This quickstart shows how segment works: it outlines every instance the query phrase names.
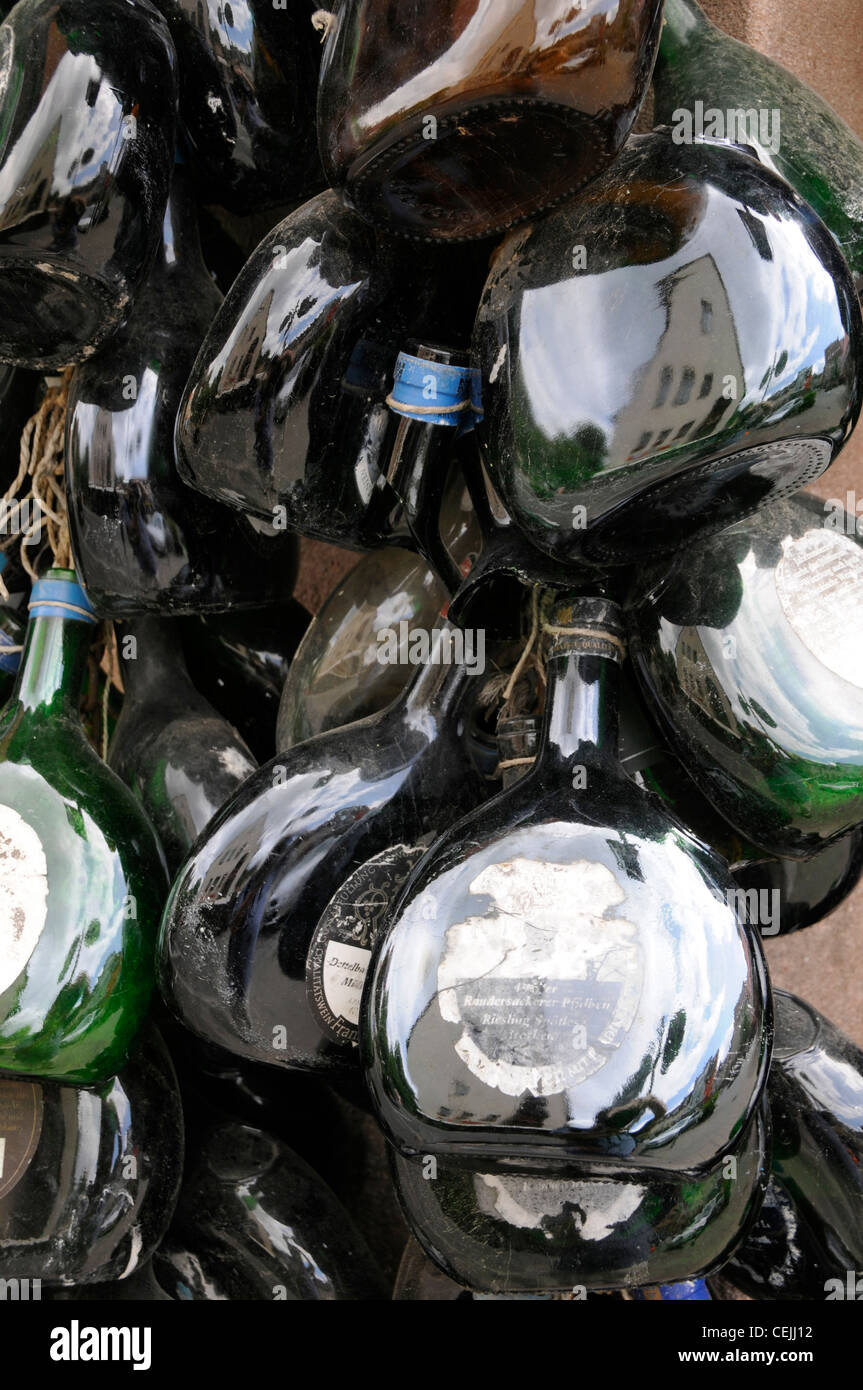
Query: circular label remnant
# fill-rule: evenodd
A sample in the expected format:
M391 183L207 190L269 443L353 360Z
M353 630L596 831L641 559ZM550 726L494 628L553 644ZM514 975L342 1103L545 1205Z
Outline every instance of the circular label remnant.
M38 942L46 921L48 888L47 863L43 847L38 835L16 810L0 803L0 995L13 984L24 969Z
M325 1035L343 1045L357 1045L360 1003L375 943L388 910L424 850L404 845L389 848L356 868L331 900L322 914L311 941L306 964L307 997L314 1017Z
M7 1195L17 1184L26 1171L35 1151L41 1134L43 1106L41 1087L31 1082L4 1079L0 1084L0 1199Z
M567 864L520 858L487 865L470 885L470 892L490 896L494 911L449 926L437 976L439 1010L444 1020L462 1026L454 1051L477 1079L509 1096L550 1096L583 1081L601 1069L631 1030L642 992L644 964L637 926L621 918L602 915L626 897L612 872L602 863L582 860Z
M863 689L863 549L852 538L827 529L817 529L785 542L783 556L776 570L776 590L784 615L797 636L824 667L856 687Z

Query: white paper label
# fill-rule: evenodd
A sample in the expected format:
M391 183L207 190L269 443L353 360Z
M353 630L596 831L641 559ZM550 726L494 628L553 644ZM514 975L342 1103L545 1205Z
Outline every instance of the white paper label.
M0 995L13 984L26 966L39 940L46 922L48 886L46 858L42 844L36 832L13 808L0 804Z
M438 1001L442 1018L463 1028L454 1050L470 1071L485 1084L509 1095L550 1096L581 1082L601 1069L629 1032L636 1016L643 985L643 956L636 925L621 918L602 915L626 896L611 871L599 862L581 860L566 864L518 858L487 866L469 886L472 894L490 896L496 911L453 924L446 932L445 949L438 967Z
M798 637L825 668L857 687L863 689L863 549L851 538L825 529L812 531L797 539L786 542L783 557L776 571L776 589L785 616Z
M371 958L371 951L336 941L329 941L323 968L323 978L325 997L334 1016L339 1017L354 1026L358 1026L360 1004L369 962Z

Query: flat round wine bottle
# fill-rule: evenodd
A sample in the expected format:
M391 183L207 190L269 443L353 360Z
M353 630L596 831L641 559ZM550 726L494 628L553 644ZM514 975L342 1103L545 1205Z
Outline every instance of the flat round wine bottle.
M268 606L236 614L209 614L179 620L186 663L196 689L237 729L259 762L270 761L276 750L276 724L282 693L292 662L312 618L304 606L293 599L288 604Z
M153 1261L158 1284L173 1298L183 1301L220 1300L305 1301L366 1300L388 1297L383 1280L365 1243L348 1214L322 1180L282 1142L250 1126L227 1122L214 1125L191 1153L174 1222Z
M859 1298L859 1275L863 1262L863 1052L809 1004L778 989L774 993L776 1033L768 1087L773 1126L773 1152L770 1183L762 1212L748 1238L722 1272L722 1277L757 1299L800 1299L813 1300Z
M609 567L672 551L702 531L720 529L802 487L823 473L847 441L859 416L863 383L863 323L850 273L829 231L782 179L735 146L677 145L668 131L634 138L611 170L577 200L508 240L499 252L480 305L474 339L474 366L482 375L483 416L477 426L490 476L513 519L535 546L560 560Z
M20 0L0 29L0 359L43 370L86 359L122 322L155 254L167 197L175 142L177 89L176 58L166 23L149 0Z
M473 257L437 269L377 243L371 230L327 191L295 211L264 238L233 285L204 342L188 382L177 422L178 466L182 477L199 491L282 528L356 549L373 549L386 543L411 541L400 516L402 504L385 475L402 421L386 406L397 360L408 339L456 309L474 311L482 284Z
M626 669L622 684L620 738L621 765L640 785L662 797L666 810L726 861L739 890L735 901L737 914L758 928L762 937L787 935L822 921L855 889L863 873L863 831L856 829L804 860L772 857L740 835L708 802L648 716L632 673Z
M430 1177L445 1184L430 1203L417 1186L417 1163L399 1156L394 1161L394 1176L406 1214L439 1265L426 1258L416 1242L405 1249L393 1299L562 1298L587 1296L582 1278L587 1269L592 1290L601 1285L604 1297L618 1278L627 1289L651 1270L663 1276L669 1271L717 1265L753 1219L766 1183L763 1133L755 1132L748 1150L744 1201L734 1201L734 1183L720 1180L739 1169L699 1175L700 1183L687 1193L688 1202L678 1204L673 1187L660 1192L652 1179L641 1194L634 1185L549 1181L548 1176L486 1174L454 1171L436 1161ZM539 745L540 720L530 716L505 719L498 726L501 778L505 789L520 781L533 766ZM621 764L625 769L624 748L631 757L633 726L624 685L619 740ZM611 1208L630 1217L615 1248L602 1214ZM713 1216L722 1215L704 1240L702 1214L691 1220L691 1211L712 1198ZM663 1246L671 1240L687 1253L669 1259ZM428 1181L427 1156L421 1159L423 1180ZM632 1252L635 1241L642 1242L637 1256Z
M410 630L432 628L448 597L444 586L421 556L391 546L364 556L322 604L298 647L284 683L277 725L277 748L283 751L316 735L381 711L402 692L413 670L408 663L381 661L388 636ZM481 545L469 499L458 469L453 467L441 511L441 534L456 563L466 569Z
M73 571L54 568L33 587L24 653L13 693L0 721L0 1071L95 1086L105 1083L124 1067L149 1005L154 981L154 947L159 915L168 887L163 851L138 801L89 745L78 711L95 617Z
M179 57L180 121L192 155L191 162L201 197L243 214L276 205L294 203L323 189L326 183L318 155L315 130L315 110L321 54L320 39L302 5L275 7L270 0L237 0L232 4L202 6L195 0L155 0L167 20Z
M464 756L462 707L472 680L465 666L445 663L452 629L446 624L430 636L428 657L401 698L380 714L308 741L259 768L215 818L177 875L163 918L159 951L161 988L169 1007L193 1033L241 1057L267 1064L343 1073L355 1066L353 1040L358 1002L372 949L370 913L352 919L357 893L344 902L338 896L349 877L377 856L402 845L405 855L424 834L443 828L483 798L484 788ZM327 952L334 941L343 945L337 960L330 963ZM373 899L379 884L364 884Z
M628 609L633 663L646 704L700 791L739 832L770 855L805 859L857 828L863 817L863 540L842 508L803 494L686 549L673 563L642 573Z
M183 1168L183 1116L177 1082L169 1054L155 1029L148 1025L135 1052L117 1076L90 1090L49 1082L0 1079L0 1262L4 1278L38 1279L47 1285L81 1285L127 1279L143 1267L167 1231L177 1199Z
M296 539L282 531L271 531L193 491L177 477L172 433L186 377L222 299L202 259L186 165L176 165L158 255L127 323L100 355L76 370L67 411L66 480L71 539L79 575L98 614L118 619L144 612L182 614L234 609L290 598L297 570Z
M141 802L162 844L170 872L176 872L191 847L218 810L256 769L257 763L239 735L193 687L182 658L179 634L170 622L145 617L120 634L119 644L125 696L109 749L108 763Z
M446 831L414 871L388 922L363 1002L360 1033L370 1090L385 1132L406 1156L430 1154L482 1161L484 1172L521 1160L563 1170L574 1165L619 1171L639 1189L667 1181L681 1198L690 1171L713 1167L739 1145L759 1147L751 1121L764 1084L769 1056L769 1002L760 943L730 905L734 884L723 861L667 817L660 802L628 779L617 758L617 707L622 618L619 608L603 598L562 598L547 608L544 623L551 644L544 728L539 755L527 775ZM674 1281L649 1275L642 1283Z
M479 1294L505 1296L570 1292L575 1287L603 1291L698 1279L720 1268L747 1234L758 1214L767 1180L769 1130L763 1101L736 1140L734 1153L685 1174L662 1169L626 1171L628 1163L590 1164L562 1175L538 1161L532 1171L508 1172L439 1159L432 1178L428 1178L429 1160L394 1154L394 1173L399 1196L416 1240L449 1278Z
M760 160L779 172L813 208L836 238L860 288L863 284L863 143L820 95L779 63L726 34L712 24L695 0L665 0L664 21L660 47L653 75L656 121L674 126L677 139L720 138L743 141L756 151Z
M391 0L344 0L337 8L325 45L318 104L318 132L324 168L331 184L368 219L413 236L448 241L488 237L574 193L612 162L631 129L647 88L659 37L662 0L603 0L580 7L561 0L497 0L493 6L478 0L418 0L406 11Z

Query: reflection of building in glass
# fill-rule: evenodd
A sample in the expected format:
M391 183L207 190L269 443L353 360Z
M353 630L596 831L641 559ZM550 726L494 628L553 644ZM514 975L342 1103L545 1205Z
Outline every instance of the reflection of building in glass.
M243 317L227 350L227 355L218 380L216 394L223 395L245 385L252 380L261 364L262 346L266 341L269 315L275 292L271 288L264 297L255 313L248 318Z
M697 627L687 626L682 629L678 638L675 651L678 678L682 689L689 699L703 710L711 720L735 734L739 732L739 725L727 696L716 680L710 660L706 652Z
M13 228L35 214L43 212L54 188L61 123L59 116L42 143L37 157L27 163L25 179L16 182L15 192L2 206L2 224L4 229ZM14 149L10 161L16 157Z
M734 321L724 283L712 256L707 255L669 276L659 287L667 313L667 324L653 358L645 367L632 398L615 421L615 457L628 462L678 446L688 439L711 436L724 425L745 392L744 371ZM736 393L729 400L722 392L728 376L734 378Z

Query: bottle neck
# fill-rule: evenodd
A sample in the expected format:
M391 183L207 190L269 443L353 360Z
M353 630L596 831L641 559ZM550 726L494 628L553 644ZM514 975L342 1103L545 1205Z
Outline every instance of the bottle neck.
M210 282L211 278L204 262L200 238L196 204L193 193L190 176L183 164L175 163L169 195L163 220L161 236L153 269L155 273L173 275L180 269L184 275L199 273Z
M547 671L546 714L543 739L539 756L543 762L576 763L601 756L617 758L620 667L615 658L575 651L556 653L549 661Z
M173 620L162 620L149 616L138 619L118 633L118 646L126 697L140 702L155 694L164 703L188 702L193 689L186 669L177 633L173 627Z
M694 0L665 0L664 18L665 22L662 30L661 51L663 59L673 62L683 56L688 44L694 40L716 32L716 28Z
M12 698L28 711L48 715L62 714L68 718L79 719L79 707L93 631L90 623L56 617L32 617L28 626L21 665Z
M407 719L430 714L437 718L443 718L452 712L460 701L469 682L484 664L484 654L474 649L473 640L478 634L466 634L449 621L444 621L428 635L428 652L420 651L420 655L429 657L419 667L402 698L402 710ZM406 654L409 660L414 653L411 649L416 638L416 632L412 638ZM420 639L425 646L425 638L420 629Z

